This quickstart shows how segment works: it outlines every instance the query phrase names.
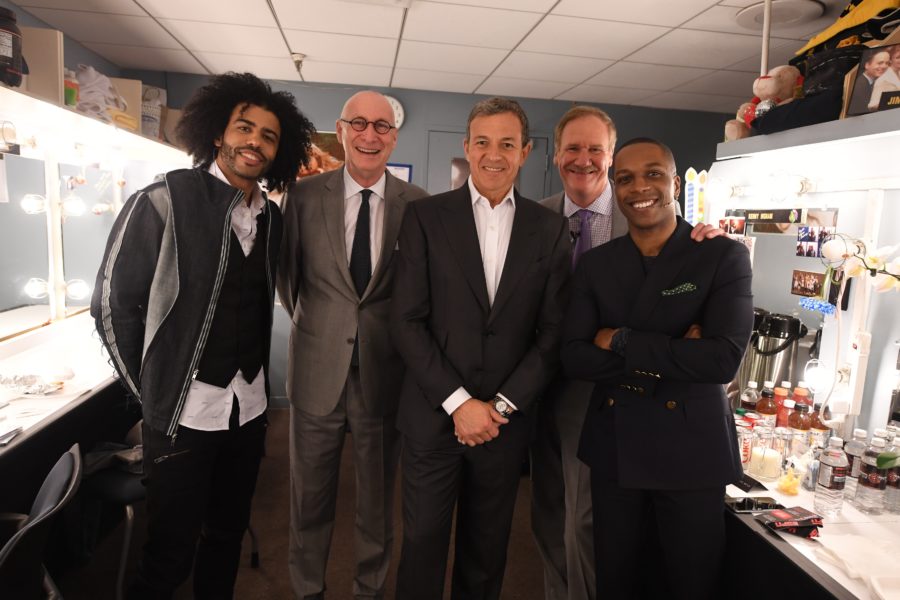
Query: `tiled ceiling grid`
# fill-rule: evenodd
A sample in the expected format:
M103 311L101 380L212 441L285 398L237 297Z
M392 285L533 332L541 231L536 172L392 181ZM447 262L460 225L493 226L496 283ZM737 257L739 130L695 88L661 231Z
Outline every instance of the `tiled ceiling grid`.
M757 0L412 0L409 8L383 5L376 0L79 0L22 0L20 7L122 68L204 74L247 70L267 79L301 81L290 55L293 51L306 54L301 73L304 81L621 104L663 108L732 112L752 95L751 86L760 69L761 34L738 26L734 17ZM769 65L784 64L811 36L833 24L846 0L823 0L824 15L801 26L772 28Z

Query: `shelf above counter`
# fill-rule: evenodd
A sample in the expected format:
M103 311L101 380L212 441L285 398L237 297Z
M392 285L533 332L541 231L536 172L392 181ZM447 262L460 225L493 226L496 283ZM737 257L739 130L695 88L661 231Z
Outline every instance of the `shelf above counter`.
M108 156L110 149L122 153L114 158L120 161L149 161L169 164L174 163L190 166L190 159L184 151L168 144L90 117L72 109L51 103L24 92L0 86L0 121L12 123L16 132L16 141L20 146L22 156L44 159L49 154L62 162L85 162L84 157ZM3 131L8 132L8 125Z
M859 140L868 137L896 137L900 140L900 108L847 118L788 130L772 134L756 136L717 144L716 159L721 160L747 156L764 152L830 142Z

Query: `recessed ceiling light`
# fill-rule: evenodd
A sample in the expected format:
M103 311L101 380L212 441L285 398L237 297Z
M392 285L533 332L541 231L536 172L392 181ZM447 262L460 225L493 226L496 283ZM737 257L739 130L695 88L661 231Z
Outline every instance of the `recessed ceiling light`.
M794 26L809 22L823 16L826 6L815 0L772 0L771 24L773 28ZM760 2L739 11L735 17L736 24L747 29L759 31L763 29L765 2Z

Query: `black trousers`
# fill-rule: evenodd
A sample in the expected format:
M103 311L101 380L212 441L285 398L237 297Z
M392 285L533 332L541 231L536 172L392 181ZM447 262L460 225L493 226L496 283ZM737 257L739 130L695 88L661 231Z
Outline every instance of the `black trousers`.
M168 599L193 571L194 599L232 599L240 556L242 538L249 525L251 502L264 449L267 421L265 413L240 427L233 412L229 431L201 431L180 426L175 440L145 424L143 428L144 471L147 496L148 536L138 568L138 574L127 593L130 599Z
M403 542L398 572L396 600L441 600L443 593L454 506L456 510L455 553L451 593L451 600L495 600L499 598L506 563L507 549L522 462L527 454L529 423L521 422L502 426L500 438L472 448L452 442L451 446L428 446L404 436L402 452Z
M638 490L621 488L615 483L592 476L591 483L594 514L594 539L598 598L619 599L646 598L668 598L690 600L714 599L718 597L721 572L725 548L724 487L695 490Z

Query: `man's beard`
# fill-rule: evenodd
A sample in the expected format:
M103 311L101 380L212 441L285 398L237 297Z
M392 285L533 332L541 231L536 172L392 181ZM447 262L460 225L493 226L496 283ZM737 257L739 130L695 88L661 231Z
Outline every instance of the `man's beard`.
M223 161L232 173L240 178L250 180L256 182L267 170L270 165L270 161L257 150L250 147L232 147L223 141L218 151L221 156ZM238 153L245 149L250 150L256 155L262 157L262 163L256 168L259 170L252 173L245 172L239 169L237 161Z

